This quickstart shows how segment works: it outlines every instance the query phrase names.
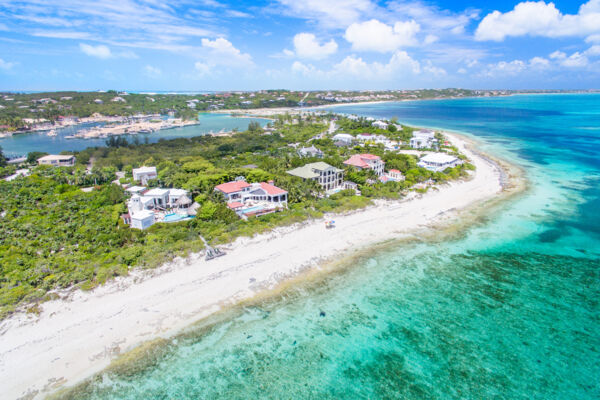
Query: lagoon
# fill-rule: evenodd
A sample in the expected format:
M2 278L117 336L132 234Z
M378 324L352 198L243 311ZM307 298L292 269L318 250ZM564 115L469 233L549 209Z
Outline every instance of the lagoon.
M84 124L56 129L57 136L51 137L46 135L46 132L39 132L18 134L5 138L0 138L0 146L6 156L13 157L25 155L29 152L37 151L57 154L63 151L79 151L88 147L105 146L106 138L88 139L77 138L69 139L64 137L72 135L78 131L103 124L99 124ZM237 129L241 131L246 129L250 121L257 121L264 127L270 120L259 118L235 117L225 114L219 114L199 113L199 125L157 131L149 134L123 135L130 143L136 140L142 143L147 140L151 143L156 142L162 139L187 138Z

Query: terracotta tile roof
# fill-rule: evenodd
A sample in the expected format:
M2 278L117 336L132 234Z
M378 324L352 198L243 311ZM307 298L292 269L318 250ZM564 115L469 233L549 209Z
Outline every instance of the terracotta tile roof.
M261 182L260 185L263 190L265 190L266 193L270 195L278 195L287 193L288 192L284 190L271 184L263 182Z
M214 188L224 193L228 194L238 192L245 188L250 187L250 186L251 185L244 181L231 181L233 182L229 182L218 185Z
M240 202L235 201L233 202L227 203L227 205L230 209L234 209L238 208L243 207L243 204Z
M352 155L348 160L344 161L344 164L347 165L363 168L366 168L370 166L362 159L361 155Z

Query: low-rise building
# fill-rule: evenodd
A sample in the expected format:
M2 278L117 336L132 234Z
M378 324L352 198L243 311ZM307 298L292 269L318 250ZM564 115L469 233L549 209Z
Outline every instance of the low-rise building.
M443 153L430 153L421 158L419 162L418 161L418 166L429 170L435 172L440 172L445 170L445 169L454 167L460 164L461 162L457 157L453 156Z
M76 160L75 156L71 155L47 155L42 157L37 160L38 165L48 165L66 167L74 166Z
M235 181L229 182L215 186L215 191L221 192L225 197L229 208L236 212L237 215L244 218L263 215L281 210L287 207L288 195L287 191L274 185L274 181L254 183L249 184L241 176Z
M313 145L309 147L303 147L298 150L298 154L302 157L312 157L323 158L324 154L324 153Z
M132 170L133 180L141 183L142 185L146 185L148 181L157 178L157 172L156 167L152 166L143 166L139 168L135 168Z
M420 130L418 131L414 131L411 139L410 140L410 146L417 149L426 148L431 148L438 142L435 138L435 132L428 130Z
M380 129L386 130L388 128L388 124L382 121L379 120L372 123L372 126L377 128Z
M350 146L354 142L354 138L352 135L344 133L340 133L333 136L332 141L338 146Z
M302 178L304 180L315 180L325 191L329 191L339 189L342 185L344 172L343 170L332 166L324 162L315 162L317 163L312 163L287 171L288 174Z
M390 170L379 177L379 180L384 183L391 182L397 182L404 181L405 179L404 175L400 171L395 169Z
M372 154L358 154L350 157L348 160L344 161L344 164L361 170L370 169L374 171L379 177L384 173L384 169L385 163L380 157Z

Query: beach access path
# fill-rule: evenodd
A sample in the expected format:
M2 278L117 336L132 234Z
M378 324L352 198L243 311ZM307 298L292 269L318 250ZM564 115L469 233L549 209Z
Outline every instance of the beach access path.
M444 185L421 196L412 194L412 199L393 202L381 202L364 210L334 217L336 229L325 229L324 219L290 227L285 227L251 238L240 238L230 245L222 247L228 255L207 262L198 254L174 261L152 271L133 270L131 275L108 283L90 292L72 291L61 299L42 303L39 315L18 312L0 323L0 383L3 398L14 399L29 393L34 398L40 398L65 385L72 385L102 370L119 354L127 351L144 342L160 337L167 338L193 323L223 308L252 297L306 271L317 269L326 262L395 238L402 238L439 224L457 220L461 211L496 197L502 190L502 171L498 164L477 152L469 150L469 143L462 136L448 135L452 142L470 158L476 169L471 179Z

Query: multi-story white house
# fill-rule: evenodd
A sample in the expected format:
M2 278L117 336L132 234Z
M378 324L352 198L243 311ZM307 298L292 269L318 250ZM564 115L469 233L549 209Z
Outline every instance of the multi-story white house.
M461 162L457 157L453 156L443 153L430 153L421 158L417 165L424 168L434 172L440 172L445 170L445 169L454 167L460 164Z
M302 178L304 180L315 180L325 191L329 191L339 189L342 185L344 171L328 164L324 162L315 162L317 163L312 163L287 171L288 174Z
M388 128L388 124L382 121L379 120L372 123L373 128L374 127L385 130Z
M147 166L143 166L139 168L135 168L132 170L133 180L139 182L143 185L146 185L149 180L157 178L157 172L156 167L152 166L148 167Z
M47 155L42 157L37 160L38 165L46 165L66 167L74 166L76 160L75 156L71 155Z
M348 160L344 161L344 164L350 166L354 167L360 170L369 169L373 170L378 176L382 176L384 172L385 162L378 156L370 154L358 154L350 157Z
M413 131L413 136L410 140L410 146L417 149L426 148L431 148L438 142L435 138L435 132L428 130Z

